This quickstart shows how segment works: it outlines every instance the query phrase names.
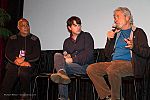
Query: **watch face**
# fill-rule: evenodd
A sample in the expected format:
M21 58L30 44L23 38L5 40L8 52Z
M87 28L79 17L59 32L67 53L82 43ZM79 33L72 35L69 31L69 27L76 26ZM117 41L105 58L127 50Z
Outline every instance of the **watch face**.
M20 57L25 57L25 50L20 50L19 58Z

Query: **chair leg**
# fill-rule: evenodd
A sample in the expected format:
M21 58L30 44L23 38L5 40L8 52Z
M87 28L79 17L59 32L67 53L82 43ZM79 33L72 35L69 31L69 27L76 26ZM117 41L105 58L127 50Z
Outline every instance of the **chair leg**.
M135 81L135 78L134 81L134 87L135 91L134 89L135 95L135 100L139 100L137 98L137 89Z
M93 100L96 100L96 97L94 85L92 84L93 96Z
M32 81L30 84L30 92L29 97L30 95L30 100L32 100L32 95L33 97L32 90Z
M122 94L123 90L122 88L122 84L121 82L120 91L120 100L122 100L123 92Z
M37 99L38 100L39 100L38 97L38 91L37 82L37 78L40 76L37 76L34 81L34 84L32 92L32 98L33 100L33 96L34 96L36 95ZM36 88L36 94L35 95L34 94Z
M34 94L35 82L35 78L33 82L33 80L31 80L30 85L30 92L29 97L30 95L30 100L32 100L35 95L36 97L36 94Z
M49 100L49 77L48 75L47 86L47 100Z
M78 89L77 91L78 85L78 79L76 77L75 82L75 86L76 84L75 88L76 86L75 91L75 100L77 100L77 98L78 94L77 96Z

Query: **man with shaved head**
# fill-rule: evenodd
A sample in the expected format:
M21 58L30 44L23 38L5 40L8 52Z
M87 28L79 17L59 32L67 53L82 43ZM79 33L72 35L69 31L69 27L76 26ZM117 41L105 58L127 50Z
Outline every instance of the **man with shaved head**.
M0 93L0 100L9 100L11 96L18 96L19 95L21 100L25 100L23 99L29 100L30 86L30 79L33 72L34 66L35 68L34 63L39 59L40 55L41 48L40 41L38 37L30 33L30 28L29 23L25 18L21 18L18 22L18 26L19 33L15 35L10 36L10 37L8 40L6 47L5 55L8 61L8 63L6 66L6 73L3 81L2 86ZM19 80L20 82L20 94L13 95L12 95L12 91L14 87Z

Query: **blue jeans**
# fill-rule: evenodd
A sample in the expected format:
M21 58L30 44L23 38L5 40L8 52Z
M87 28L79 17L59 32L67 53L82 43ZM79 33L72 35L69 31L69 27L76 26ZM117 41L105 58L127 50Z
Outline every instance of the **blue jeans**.
M54 56L54 67L56 70L57 71L61 70L60 69L65 71L66 73L66 74L70 75L71 74L86 74L86 69L88 65L84 65L82 66L76 63L67 64L65 61L65 60L62 54L60 53L56 53ZM68 100L68 85L59 84L58 86L59 92L59 96L65 99L66 100Z

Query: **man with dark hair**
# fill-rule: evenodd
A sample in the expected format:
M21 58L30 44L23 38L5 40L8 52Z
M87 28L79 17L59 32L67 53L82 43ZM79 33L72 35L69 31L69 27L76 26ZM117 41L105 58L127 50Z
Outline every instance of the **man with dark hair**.
M121 81L121 77L129 76L133 76L133 74L135 78L140 78L140 79L144 77L145 69L147 65L148 52L147 51L149 47L148 44L147 37L143 29L134 26L133 23L133 18L131 13L129 9L125 7L118 7L118 8L114 10L114 17L115 29L107 32L107 41L105 47L105 54L108 59L111 62L100 62L93 64L89 65L87 69L87 73L90 78L92 81L96 89L101 100L121 100L120 93ZM135 99L142 100L142 97L143 93L142 88L137 86L138 83L135 79L136 90L138 97ZM109 87L106 83L103 76L107 74L108 75L108 79L111 87L111 90ZM111 99L110 99L110 95L111 95Z
M68 88L67 83L68 85L71 81L69 77L68 78L68 74L86 74L86 69L89 64L93 63L93 58L94 42L92 36L87 32L83 32L81 29L81 21L79 17L73 16L67 20L67 28L70 33L70 37L69 37L64 41L63 48L63 54L57 53L54 56L54 67L56 70L58 72L51 75L51 80L59 84L59 100L68 100Z
M0 93L0 100L9 100L9 97L12 96L12 90L18 81L19 79L21 86L21 92L20 94L16 94L16 96L21 95L19 96L24 97L26 98L21 98L21 100L27 99L29 100L30 92L30 81L32 74L33 68L35 67L34 64L39 58L40 57L41 47L40 42L38 37L30 33L30 28L29 23L26 19L22 18L18 21L18 25L19 33L10 37L7 42L5 55L8 61L8 63L6 66L6 73L3 81L2 86Z

